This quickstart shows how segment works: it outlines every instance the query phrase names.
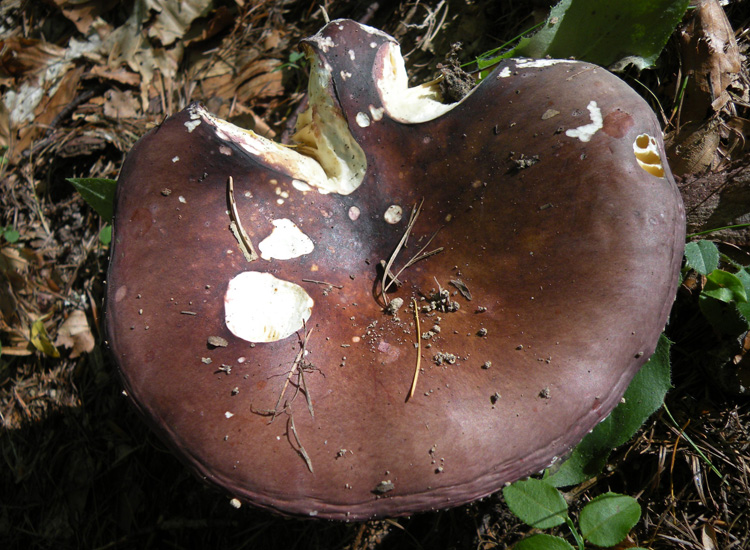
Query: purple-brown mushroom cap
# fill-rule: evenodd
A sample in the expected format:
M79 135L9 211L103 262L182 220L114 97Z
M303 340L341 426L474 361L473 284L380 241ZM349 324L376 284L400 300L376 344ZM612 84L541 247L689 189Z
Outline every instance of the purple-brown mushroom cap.
M600 67L573 61L513 59L504 62L460 103L444 105L435 86L408 88L397 43L382 32L339 19L302 44L312 66L309 110L299 118L296 148L280 146L215 118L195 103L144 135L127 157L118 184L106 314L107 337L130 400L185 462L233 497L288 514L353 520L407 514L461 504L491 493L558 460L614 408L633 376L654 351L675 294L684 240L684 207L665 160L659 124L646 103L627 85ZM407 400L419 354L421 366L414 395ZM249 244L260 256L250 262L240 246Z

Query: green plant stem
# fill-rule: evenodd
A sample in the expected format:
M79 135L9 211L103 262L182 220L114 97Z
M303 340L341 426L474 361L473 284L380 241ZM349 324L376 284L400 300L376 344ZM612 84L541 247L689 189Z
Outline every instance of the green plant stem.
M746 223L744 224L732 225L706 230L688 235L686 238L689 239L698 236L720 231L724 230L729 229L743 228L750 227L750 223Z
M585 550L585 544L582 535L578 531L573 521L570 516L566 515L565 522L569 528L574 538L575 538L578 550Z

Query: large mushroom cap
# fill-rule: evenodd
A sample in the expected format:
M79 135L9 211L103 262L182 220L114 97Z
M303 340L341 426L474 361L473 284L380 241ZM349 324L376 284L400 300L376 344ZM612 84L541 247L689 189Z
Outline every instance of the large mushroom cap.
M128 156L119 181L107 301L106 331L129 397L184 461L235 497L289 514L356 519L397 515L457 505L494 492L509 482L542 469L565 453L617 405L631 379L653 351L674 297L684 238L684 211L664 156L659 125L645 102L619 79L599 67L574 61L508 60L458 104L443 105L434 86L409 88L396 41L379 31L341 19L302 44L312 64L309 110L299 119L296 148L283 147L212 117L200 105L191 105L144 136ZM407 400L420 353L421 369L413 397Z

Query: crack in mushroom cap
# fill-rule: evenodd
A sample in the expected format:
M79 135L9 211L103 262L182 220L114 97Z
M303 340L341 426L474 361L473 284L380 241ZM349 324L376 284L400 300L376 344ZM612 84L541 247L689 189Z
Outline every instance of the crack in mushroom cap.
M130 399L159 434L188 465L232 496L282 513L354 520L407 514L457 505L495 492L506 483L538 471L569 450L618 404L632 377L652 353L673 301L684 240L684 210L665 158L659 123L639 95L605 69L581 62L506 60L460 103L435 108L440 97L424 90L403 97L427 97L421 121L407 120L383 90L385 77L399 63L393 38L351 21L333 21L302 45L312 65L309 115L298 126L299 148L281 146L219 120L195 104L145 135L129 154L119 179L106 311L108 341ZM233 279L244 272L297 285L314 304L301 329L268 342L253 342L234 335L225 321L225 296ZM288 220L314 244L311 251L290 258L246 260L229 225L232 219L226 185L232 175L237 216L254 247L273 233L275 220ZM384 298L378 282L396 249L391 271L397 278ZM415 369L418 337L422 354L416 393L405 403ZM591 124L587 142L567 132ZM278 405L283 409L273 422L259 413ZM296 391L283 393L288 375L296 369L305 376L289 378ZM421 250L433 253L398 273ZM414 298L423 335L416 333ZM404 305L384 310L386 300Z

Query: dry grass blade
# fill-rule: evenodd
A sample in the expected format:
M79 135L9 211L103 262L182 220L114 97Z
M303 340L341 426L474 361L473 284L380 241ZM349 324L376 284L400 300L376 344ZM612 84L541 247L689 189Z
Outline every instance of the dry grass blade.
M241 250L247 261L251 262L258 259L258 255L255 250L251 240L241 223L238 212L234 195L234 185L232 175L228 179L227 192L231 218L230 227L239 244Z
M412 298L412 302L414 310L416 326L417 354L416 364L412 382L406 401L407 402L413 397L416 387L421 366L421 331L419 317L419 308L416 299Z

